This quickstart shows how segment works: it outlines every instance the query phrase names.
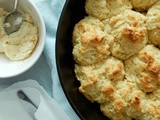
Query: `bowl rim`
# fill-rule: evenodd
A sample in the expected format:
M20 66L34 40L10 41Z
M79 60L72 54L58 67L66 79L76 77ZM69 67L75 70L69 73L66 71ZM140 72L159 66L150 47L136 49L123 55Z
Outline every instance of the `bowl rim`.
M33 60L35 61L31 62L33 63L29 65L31 66L27 66L29 67L25 69L19 74L21 74L28 70L29 69L37 62L41 55L44 49L46 36L46 29L43 17L42 16L39 9L37 7L32 1L33 0L28 0L28 3L33 7L31 8L35 9L35 11L39 18L39 20L41 24L42 32L44 34L39 35L39 40L38 38L39 42L41 38L42 42L41 40L41 47L40 51L37 52L37 56L36 59Z

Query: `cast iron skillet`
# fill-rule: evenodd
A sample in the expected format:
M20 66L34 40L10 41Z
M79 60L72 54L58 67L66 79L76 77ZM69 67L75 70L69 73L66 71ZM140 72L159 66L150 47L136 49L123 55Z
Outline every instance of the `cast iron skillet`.
M75 24L77 23L86 16L85 9L84 11L84 6L85 0L67 0L63 9L60 19L57 32L56 43L56 60L59 77L64 91L68 99L68 100L75 111L82 120L110 120L106 118L100 110L99 105L94 103L94 104L88 101L84 96L79 93L78 88L80 84L79 83L76 79L75 77L74 70L74 65L75 63L73 59L72 52L72 32Z

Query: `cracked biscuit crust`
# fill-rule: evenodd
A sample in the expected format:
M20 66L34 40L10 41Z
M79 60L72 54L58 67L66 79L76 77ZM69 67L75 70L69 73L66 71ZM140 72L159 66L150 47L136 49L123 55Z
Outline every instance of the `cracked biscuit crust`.
M96 18L94 18L90 16L89 16L87 17L86 17L78 23L76 25L74 29L73 36L73 55L76 62L82 65L90 65L101 61L107 58L107 57L110 53L109 51L109 47L108 43L107 34L105 34L104 30L104 26L102 22Z
M147 13L147 21L146 21L148 32L149 37L149 41L153 44L157 46L160 46L160 2L159 0L156 4L151 7Z
M141 11L146 11L155 3L157 3L155 2L159 0L130 0L133 6L133 8L137 10L138 11L143 12Z
M138 54L125 61L126 77L129 80L133 80L131 81L136 82L140 89L147 93L153 92L153 91L159 87L160 87L160 50L155 47L152 45L148 45L142 49Z
M122 60L124 60L130 57L135 54L145 46L148 41L148 36L146 26L145 24L146 18L145 16L141 14L131 10L126 10L126 11L118 15L111 18L110 20L110 24L112 29L112 33L111 33L114 38L113 44L112 42L111 45L111 51L112 55Z
M77 79L80 81L81 85L79 89L90 101L95 102L102 103L106 102L106 99L112 100L113 98L114 88L112 85L112 84L116 84L117 81L123 80L124 76L124 67L123 62L113 57L108 57L107 59L103 61L93 65L87 66L75 65L75 71Z
M87 13L91 16L95 17L101 20L103 20L111 17L120 13L126 9L132 9L132 6L129 0L86 0L85 8Z

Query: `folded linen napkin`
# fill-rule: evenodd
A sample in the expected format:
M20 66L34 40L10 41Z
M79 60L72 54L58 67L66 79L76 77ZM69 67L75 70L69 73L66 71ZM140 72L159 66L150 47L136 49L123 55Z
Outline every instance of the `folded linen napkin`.
M55 100L50 97L43 88L39 85L37 81L33 80L26 80L28 81L20 82L16 83L7 88L3 91L0 94L0 108L2 108L4 109L0 109L1 116L0 114L0 120L34 120L36 117L36 120L70 120L70 119L66 114L66 113L61 110ZM19 91L23 92L33 103L33 104L24 100L18 96Z

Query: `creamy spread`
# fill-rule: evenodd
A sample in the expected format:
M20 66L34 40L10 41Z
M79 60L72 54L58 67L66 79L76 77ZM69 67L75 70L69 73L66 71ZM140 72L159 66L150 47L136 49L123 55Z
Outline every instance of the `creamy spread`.
M26 13L22 12L22 13L24 17L24 21L21 26L19 30L9 35L6 34L4 30L4 19L8 12L1 8L0 9L0 52L1 54L5 54L10 60L22 60L30 56L34 49L37 43L38 39L38 32L37 28L34 24L32 19L29 13Z

